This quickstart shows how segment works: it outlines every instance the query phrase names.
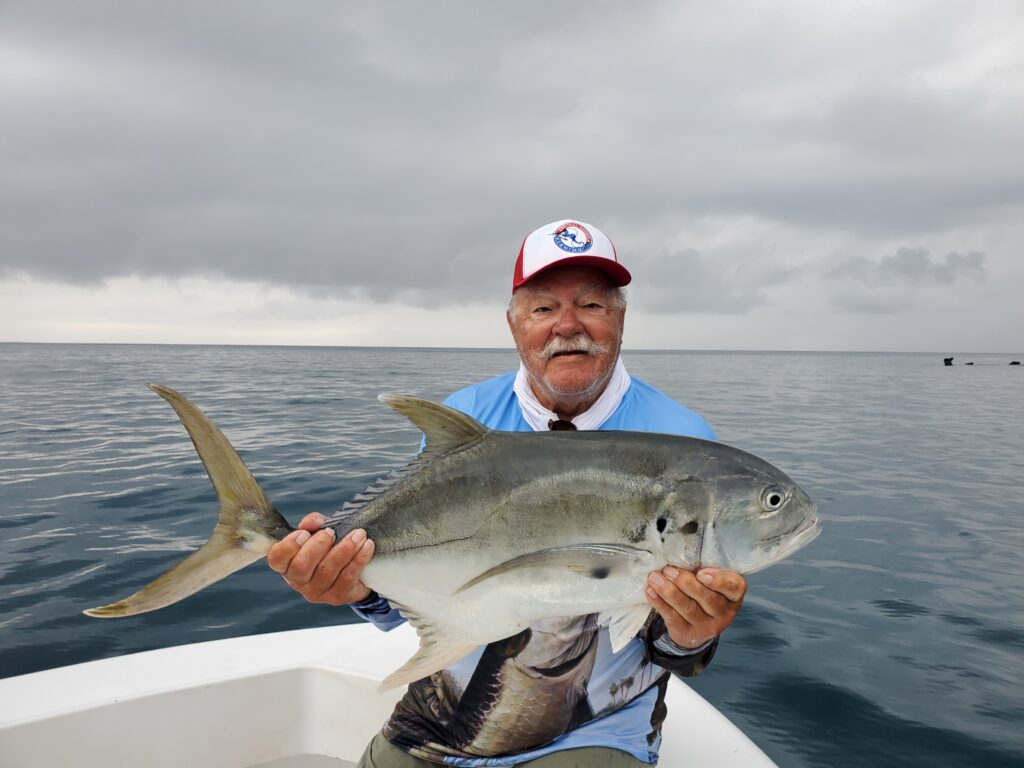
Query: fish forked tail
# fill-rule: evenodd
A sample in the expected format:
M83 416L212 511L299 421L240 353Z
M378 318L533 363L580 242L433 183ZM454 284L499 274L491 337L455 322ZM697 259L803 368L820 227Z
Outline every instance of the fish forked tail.
M102 618L129 616L158 609L175 603L263 557L273 543L282 539L293 529L274 507L224 435L198 408L174 390L150 382L149 387L169 402L183 423L206 469L220 502L219 518L211 537L202 547L137 592L117 602L83 611L86 615Z

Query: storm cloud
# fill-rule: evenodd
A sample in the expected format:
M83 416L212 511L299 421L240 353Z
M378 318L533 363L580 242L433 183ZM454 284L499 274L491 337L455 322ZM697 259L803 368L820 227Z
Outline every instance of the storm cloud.
M813 303L821 308L887 285L921 283L988 291L992 306L1015 312L998 288L1019 275L1020 230L1009 226L1024 210L1023 9L1014 2L814 5L792 2L725 7L666 2L371 4L250 2L147 4L91 0L79 3L10 0L0 7L0 278L97 290L121 279L241 281L285 288L312 300L431 309L502 305L507 299L512 261L524 234L547 221L570 216L605 228L638 280L631 312L746 315Z
M962 254L954 252L947 254L943 260L933 260L927 250L922 248L899 248L895 254L883 256L878 262L862 257L852 258L840 264L828 274L834 278L857 281L870 285L881 285L896 282L925 283L931 282L949 285L958 280L964 280L981 283L985 281L987 274L984 266L985 254L977 252Z
M687 313L742 314L769 301L772 287L787 282L793 271L776 265L765 270L766 262L762 260L751 263L728 264L716 263L692 248L674 252L663 251L652 256L638 255L638 268L642 270L647 287L643 291L643 309L649 312L663 314Z
M836 286L833 303L854 313L877 314L895 314L912 310L926 297L949 300L961 294L961 286L976 286L986 282L985 254L978 252L964 254L953 252L940 259L933 259L925 248L901 247L894 254L884 256L876 261L861 257L848 259L829 271L827 276Z

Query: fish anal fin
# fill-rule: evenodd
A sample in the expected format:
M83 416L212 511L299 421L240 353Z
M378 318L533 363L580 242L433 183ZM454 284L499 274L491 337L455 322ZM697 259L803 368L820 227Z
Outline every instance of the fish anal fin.
M422 644L419 650L404 664L385 678L378 687L378 692L384 692L419 680L438 672L465 657L479 646L475 643L467 643L463 641L451 641L445 644Z
M651 555L648 551L625 545L597 543L554 547L536 551L513 558L485 571L460 587L455 594L460 593L486 580L511 572L529 569L557 567L567 568L581 575L596 579L602 579L626 573Z
M613 653L617 653L633 639L646 623L652 609L651 605L647 603L640 603L602 612L598 620L600 624L608 624L611 643Z
M479 644L457 636L440 623L405 606L392 601L392 605L407 619L417 632L420 642L419 650L399 668L386 677L380 684L378 691L383 692L419 680L437 672L463 658L477 648Z

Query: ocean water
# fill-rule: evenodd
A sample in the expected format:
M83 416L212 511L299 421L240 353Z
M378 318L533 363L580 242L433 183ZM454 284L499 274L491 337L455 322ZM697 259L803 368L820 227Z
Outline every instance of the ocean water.
M825 529L817 541L790 559L750 578L749 598L712 664L692 685L746 731L780 766L1024 766L1024 369L1007 365L1009 355L973 355L976 366L943 367L940 354L906 354L642 352L625 351L626 367L708 418L722 440L765 457L797 479L818 503ZM307 605L262 565L258 564L168 609L116 622L89 619L80 611L134 591L206 539L215 517L216 500L191 444L170 408L143 384L154 380L185 392L225 431L280 510L294 522L310 510L331 511L385 471L403 465L418 448L418 432L374 399L383 390L437 398L516 365L513 351L392 349L0 344L0 677L170 645L355 620L349 610Z

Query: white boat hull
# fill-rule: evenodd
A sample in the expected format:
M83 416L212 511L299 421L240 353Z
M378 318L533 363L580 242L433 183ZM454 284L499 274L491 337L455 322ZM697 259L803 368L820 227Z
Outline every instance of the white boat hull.
M378 682L415 651L417 638L407 626L386 634L369 625L351 625L244 637L157 650L0 680L0 763L7 768L143 766L150 768L255 768L314 768L354 765L370 738L380 729L403 690L377 694ZM742 732L684 683L671 680L660 766L770 768L774 765Z

